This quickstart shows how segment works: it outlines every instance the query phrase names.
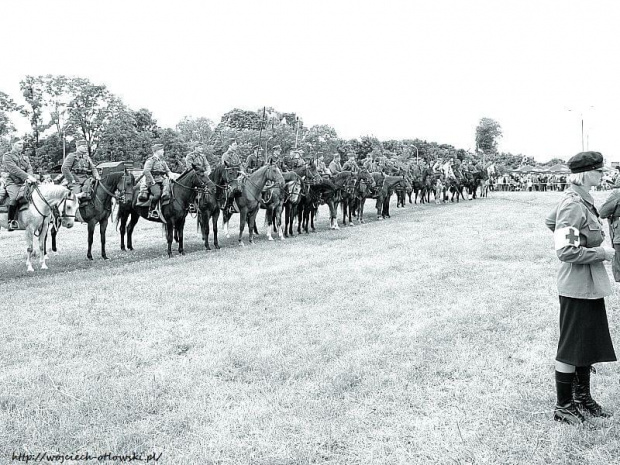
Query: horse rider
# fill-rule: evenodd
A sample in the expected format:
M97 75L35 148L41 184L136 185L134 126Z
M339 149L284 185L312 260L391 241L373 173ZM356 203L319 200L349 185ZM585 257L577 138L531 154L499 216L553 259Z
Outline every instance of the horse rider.
M145 161L143 172L145 181L141 185L139 199L143 201L148 200L148 192L150 191L152 195L151 208L149 212L149 218L159 219L157 212L155 209L159 200L166 201L170 199L170 183L169 178L172 173L164 159L164 148L163 144L153 144L152 149L153 155Z
M56 178L57 182L63 176L72 192L76 193L76 197L84 201L91 199L92 181L89 175L90 173L97 180L101 179L97 168L88 154L87 140L78 140L76 143L76 151L68 154L63 163L61 169L62 175Z
M303 158L303 150L301 149L297 149L293 152L292 153L292 157L290 167L291 170L295 170L295 169L303 167L305 165L305 161Z
M8 177L6 181L6 191L9 197L8 210L8 231L12 231L20 228L17 220L18 206L18 202L24 198L25 192L25 183L35 183L36 181L28 156L23 153L23 141L19 140L13 143L11 151L4 154L3 159L4 168L8 173Z
M457 158L454 162L453 170L454 176L459 182L463 180L465 175L463 169L461 160Z
M324 155L320 152L316 161L316 169L318 173L322 176L329 176L329 171L324 161Z
M372 172L376 171L376 167L373 159L371 153L368 153L365 159L363 160L362 165L367 171Z
M337 154L334 154L333 158L329 165L329 171L332 176L334 176L340 172L344 171L343 170L341 163L341 158L339 153L335 153Z
M261 167L264 159L262 155L263 150L260 146L256 145L252 153L247 157L245 167L245 172L249 174L253 173L257 169Z
M343 171L350 171L354 174L359 173L360 169L355 159L356 155L355 153L351 152L350 151L348 155L348 159L345 163L342 168Z
M441 166L441 170L446 180L452 179L456 179L456 177L453 168L454 160L455 159L451 158Z
M194 150L187 155L185 161L187 170L193 169L203 176L208 176L211 172L211 167L209 162L205 154L202 146L199 145L194 148Z

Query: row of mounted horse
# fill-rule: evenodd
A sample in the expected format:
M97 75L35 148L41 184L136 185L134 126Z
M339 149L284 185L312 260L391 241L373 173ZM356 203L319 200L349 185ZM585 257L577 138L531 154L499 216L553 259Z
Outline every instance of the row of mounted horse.
M52 250L56 252L56 235L60 226L72 227L74 217L88 225L88 245L87 258L93 260L92 247L96 224L100 224L101 256L106 259L106 231L114 198L118 206L117 220L121 238L121 250L133 250L132 234L140 218L163 223L166 231L168 257L172 257L172 241L178 242L178 252L184 254L184 228L188 212L195 205L205 247L209 251L210 224L212 224L214 248L218 248L218 221L221 213L226 236L230 219L237 211L240 215L238 242L243 245L242 235L247 224L250 244L257 233L256 218L260 209L264 209L268 240L273 240L272 231L282 238L293 234L296 220L298 234L315 230L314 221L320 204L328 204L330 215L330 227L338 230L337 208L341 206L343 224L351 225L354 216L360 223L364 223L364 206L367 199L376 199L376 216L381 219L389 217L390 198L395 192L398 196L397 206L404 206L406 194L410 203L430 201L432 193L436 202L444 201L450 192L459 200L465 189L474 197L483 178L475 179L470 183L447 181L433 172L419 173L409 172L390 175L362 170L356 173L344 171L332 177L320 176L312 163L283 174L276 165L269 164L250 174L240 174L237 169L218 166L207 177L191 169L172 180L170 202L162 206L160 220L149 218L149 207L137 205L139 187L134 176L126 172L110 173L95 184L91 202L77 206L77 201L65 187L41 185L36 197L42 199L38 206L34 196L28 211L42 221L38 226L42 267L45 268L45 240L47 233L47 223L51 223ZM31 271L30 258L33 254L32 231L30 235L28 267ZM55 194L49 200L45 198L48 186Z

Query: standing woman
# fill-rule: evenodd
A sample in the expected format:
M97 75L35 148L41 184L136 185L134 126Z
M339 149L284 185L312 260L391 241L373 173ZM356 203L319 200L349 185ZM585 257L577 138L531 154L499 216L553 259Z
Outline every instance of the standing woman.
M589 192L592 187L600 185L603 174L603 158L600 153L588 151L577 154L567 162L571 171L569 186L558 205L547 217L546 224L554 233L555 249L560 262L557 278L560 307L560 334L555 365L557 401L553 416L556 421L577 425L586 421L584 416L605 417L611 416L590 395L590 373L594 363L617 361L609 331L604 298L612 293L611 286L603 261L613 261L615 250L602 247L604 236L602 225L592 197Z

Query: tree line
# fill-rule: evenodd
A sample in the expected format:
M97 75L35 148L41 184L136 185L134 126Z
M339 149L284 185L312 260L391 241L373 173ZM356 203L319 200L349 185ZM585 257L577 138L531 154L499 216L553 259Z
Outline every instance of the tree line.
M217 164L232 140L236 140L242 157L249 155L258 143L269 152L274 145L280 145L284 154L295 147L303 149L306 156L315 156L322 152L329 163L334 153L346 154L353 152L360 161L369 154L405 161L416 157L431 162L440 157L450 157L495 163L500 172L517 167L525 163L534 163L533 158L498 151L497 144L503 133L499 123L489 118L482 118L476 129L476 152L471 152L446 144L418 139L380 140L372 135L349 140L340 138L334 128L326 124L306 126L298 114L266 107L253 111L234 109L224 114L217 124L205 117L185 117L173 128L161 127L150 110L143 108L135 110L129 107L103 84L96 84L85 78L49 75L39 76L26 76L19 84L21 97L19 102L0 90L0 153L5 153L16 136L13 118L26 118L31 129L23 136L26 150L37 169L42 172L51 171L61 163L65 154L75 150L75 139L87 140L89 153L95 162L108 161L131 161L139 168L150 154L153 143L164 143L167 160L173 171L183 171L185 156L197 145L202 145L211 164Z

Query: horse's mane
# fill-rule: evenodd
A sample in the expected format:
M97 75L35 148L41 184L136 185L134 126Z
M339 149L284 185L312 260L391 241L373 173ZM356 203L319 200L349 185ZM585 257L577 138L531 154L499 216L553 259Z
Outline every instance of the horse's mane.
M43 196L48 199L58 199L66 195L68 191L66 187L58 185L52 184L39 184L38 188Z
M339 181L346 178L350 177L352 173L351 171L346 170L338 173L334 176L334 181Z

